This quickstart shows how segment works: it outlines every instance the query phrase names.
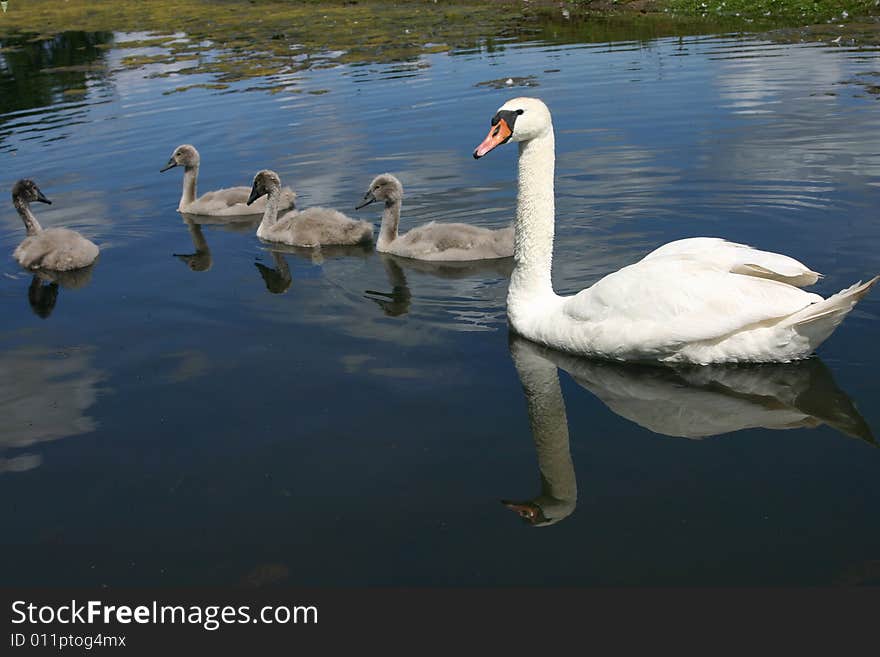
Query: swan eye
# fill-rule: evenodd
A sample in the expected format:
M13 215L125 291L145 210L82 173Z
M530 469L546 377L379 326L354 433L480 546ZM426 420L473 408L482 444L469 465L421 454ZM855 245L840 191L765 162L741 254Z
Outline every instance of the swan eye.
M520 115L524 114L525 110L521 109L517 109L519 110L516 110L516 114L519 115Z

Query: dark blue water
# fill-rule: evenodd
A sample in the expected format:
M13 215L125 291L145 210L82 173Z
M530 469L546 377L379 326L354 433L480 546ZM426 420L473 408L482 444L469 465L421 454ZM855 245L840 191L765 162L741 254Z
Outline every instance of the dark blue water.
M503 227L514 216L516 149L501 149L477 163L470 157L498 106L513 95L537 95L552 108L557 136L557 237L553 278L558 292L573 293L668 240L697 235L719 236L792 255L826 275L814 289L825 295L880 272L880 105L869 87L880 69L878 51L722 36L595 44L516 43L426 56L414 63L348 65L289 74L290 90L270 95L254 79L222 89L173 90L208 76L157 76L172 64L126 70L118 65L131 50L104 46L139 35L77 35L80 70L52 71L53 62L0 55L0 188L31 176L54 204L35 208L43 225L75 227L103 247L90 278L53 287L20 270L10 256L24 231L9 201L0 218L0 352L0 478L2 581L10 585L288 584L293 585L797 585L877 583L880 570L880 454L871 435L878 430L880 293L866 298L811 361L795 365L680 372L590 364L509 342L504 306L509 264L437 268L370 252L273 252L258 240L252 225L187 224L176 211L181 182L177 170L158 174L177 143L195 143L202 155L200 191L249 183L257 169L272 168L297 190L299 206L326 205L350 212L375 174L391 170L405 185L403 229L433 220ZM502 499L536 511L536 528L502 505Z

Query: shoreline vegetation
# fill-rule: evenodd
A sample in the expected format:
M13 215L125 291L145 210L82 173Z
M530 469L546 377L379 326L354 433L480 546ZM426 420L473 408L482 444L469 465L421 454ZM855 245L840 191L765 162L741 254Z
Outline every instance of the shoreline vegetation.
M133 29L147 29L159 23L167 25L176 19L183 24L192 20L194 12L210 19L214 11L238 11L256 15L257 19L295 15L297 11L318 12L345 8L354 13L364 9L378 13L423 9L442 13L469 14L477 10L521 15L528 18L557 13L568 19L586 16L631 15L672 15L683 18L739 18L747 26L749 20L776 24L782 27L801 27L809 24L847 20L880 20L880 0L328 0L153 0L147 2L129 0L7 0L7 9L0 20L0 34L7 33L9 27L31 29L41 25L52 31L82 29L85 24L97 22L106 28L109 21Z
M306 0L6 0L6 13L0 13L0 73L14 74L14 57L34 57L39 44L63 49L65 39L74 33L104 35L89 48L123 50L118 69L143 69L150 78L208 73L208 77L176 88L177 92L197 87L223 90L238 81L264 77L269 82L259 87L268 91L297 91L291 74L314 68L398 61L417 66L420 55L441 52L495 52L516 41L541 40L556 43L648 42L656 38L726 33L759 33L775 40L823 42L856 47L880 45L880 0L590 0L337 0L333 2ZM104 67L99 57L90 66Z

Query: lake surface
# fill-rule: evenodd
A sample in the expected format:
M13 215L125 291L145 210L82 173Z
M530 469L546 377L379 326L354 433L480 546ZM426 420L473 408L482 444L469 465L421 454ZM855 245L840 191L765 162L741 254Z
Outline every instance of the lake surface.
M558 292L573 293L669 240L696 235L720 236L792 255L826 275L814 289L826 295L880 272L880 100L880 49L840 43L787 43L763 35L723 34L592 42L548 29L387 61L353 61L329 50L313 64L225 81L217 71L180 72L219 55L206 43L195 60L168 56L171 44L139 45L153 35L127 32L67 32L50 38L0 38L0 188L31 176L54 204L34 208L42 224L76 228L103 247L90 275L52 285L20 270L10 255L25 232L7 197L0 220L0 466L2 581L9 585L541 585L809 585L878 583L880 576L880 453L871 434L880 428L880 292L866 298L811 361L791 365L673 370L578 361L510 338L504 311L509 262L443 268L359 251L274 250L255 237L256 224L188 224L177 212L180 170L158 173L177 144L191 142L201 151L200 191L249 183L257 170L270 167L298 191L298 206L326 205L351 213L374 175L393 171L404 183L403 229L434 220L503 227L515 209L515 148L499 149L478 163L470 157L498 106L514 95L539 95L553 111L557 137L557 236L553 277ZM377 223L382 209L374 204L357 214Z

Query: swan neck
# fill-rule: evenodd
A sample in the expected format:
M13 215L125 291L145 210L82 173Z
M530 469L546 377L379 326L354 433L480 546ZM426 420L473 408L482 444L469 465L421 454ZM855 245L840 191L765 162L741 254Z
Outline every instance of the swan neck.
M197 181L199 168L198 165L184 167L184 172L182 196L181 195L180 206L182 208L193 203L197 196Z
M35 235L43 229L31 211L28 202L20 199L14 199L14 205L25 226L27 235L30 236Z
M266 205L260 227L262 229L270 227L276 223L281 194L281 189L272 187L267 194Z
M386 202L382 217L380 230L377 242L377 247L381 250L390 245L398 236L398 231L402 202L398 200L393 202Z
M515 267L511 277L510 290L513 295L553 295L551 273L555 215L554 186L555 152L553 129L551 125L543 135L519 144L518 177L518 195L515 228L514 256Z

